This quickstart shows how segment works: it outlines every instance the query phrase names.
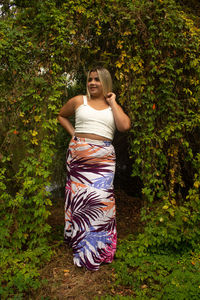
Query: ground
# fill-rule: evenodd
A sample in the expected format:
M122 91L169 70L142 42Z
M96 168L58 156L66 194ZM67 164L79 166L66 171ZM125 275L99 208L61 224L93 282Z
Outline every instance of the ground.
M115 271L111 264L102 265L98 271L93 272L77 267L73 265L71 249L63 243L64 210L63 209L64 204L63 199L57 199L53 205L49 219L49 223L52 228L51 236L52 244L55 244L55 253L50 261L41 271L41 275L42 279L46 279L47 283L39 290L31 296L31 299L39 300L56 299L83 300L96 299L100 299L108 295L133 295L133 292L127 288L114 285L115 279ZM140 212L141 204L141 199L127 195L122 189L115 190L117 211L117 223L118 241L124 238L129 234L136 234L139 229Z

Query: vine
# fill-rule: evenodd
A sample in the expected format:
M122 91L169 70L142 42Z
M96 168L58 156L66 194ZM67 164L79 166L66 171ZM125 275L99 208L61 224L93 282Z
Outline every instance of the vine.
M1 163L0 175L1 181L0 185L1 193L0 199L1 253L2 286L0 292L4 295L22 292L31 286L36 288L39 283L33 280L38 274L38 266L52 255L48 243L48 233L50 229L47 223L51 201L46 188L53 180L55 158L58 154L56 140L64 134L58 130L57 115L59 109L70 94L70 81L76 79L83 87L85 83L82 75L97 62L102 64L110 70L114 78L114 87L120 103L131 117L132 127L129 134L130 148L130 155L133 160L133 176L139 176L143 184L144 207L142 213L142 220L145 224L144 232L138 239L143 242L143 247L154 249L178 249L184 245L194 248L199 239L199 216L200 158L199 152L200 96L199 82L200 72L200 59L199 55L200 33L198 26L198 18L184 10L179 1L170 0L142 1L125 1L110 0L105 3L100 0L77 1L33 1L13 4L8 14L0 18L0 54L1 64L0 83L1 119L0 123L1 139L0 157Z

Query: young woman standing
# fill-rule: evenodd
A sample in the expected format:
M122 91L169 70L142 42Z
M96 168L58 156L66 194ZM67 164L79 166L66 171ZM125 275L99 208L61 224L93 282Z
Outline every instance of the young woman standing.
M88 72L87 83L87 95L79 95L70 99L61 109L59 114L58 119L61 124L72 137L67 153L67 174L65 212L65 239L73 247L74 263L79 267L84 266L90 270L98 270L101 263L108 263L112 262L116 249L117 235L116 231L115 208L115 202L113 190L113 183L115 171L115 152L112 143L114 133L116 128L122 132L130 129L130 120L116 101L116 96L112 91L112 81L111 76L108 70L104 68L96 68ZM75 129L72 125L68 118L75 113Z

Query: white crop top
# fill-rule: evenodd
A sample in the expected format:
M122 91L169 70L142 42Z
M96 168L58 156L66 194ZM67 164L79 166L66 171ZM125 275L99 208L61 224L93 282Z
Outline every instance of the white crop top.
M111 107L109 107L106 109L101 110L97 110L88 105L87 100L87 96L83 96L83 104L78 107L75 112L75 134L78 133L89 133L99 135L109 139L112 140L114 135L115 129L115 124L113 115Z

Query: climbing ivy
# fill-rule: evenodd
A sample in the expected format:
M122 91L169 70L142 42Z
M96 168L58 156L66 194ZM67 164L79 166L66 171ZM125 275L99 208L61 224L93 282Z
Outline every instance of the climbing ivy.
M114 79L114 87L119 102L131 117L132 127L129 133L130 156L134 162L132 174L139 177L143 184L143 203L142 220L146 224L142 238L146 247L177 248L184 244L192 246L199 240L199 227L200 147L199 133L200 113L199 90L200 67L199 48L200 44L199 19L184 9L184 2L171 0L139 1L99 0L59 1L12 1L10 9L5 5L0 21L0 61L1 141L0 155L1 163L0 173L1 183L0 209L1 243L1 268L3 275L1 293L5 295L24 291L31 286L36 288L38 283L33 279L38 276L37 267L51 255L47 237L50 229L47 223L51 202L47 188L53 181L53 167L57 160L58 154L56 140L63 135L58 128L57 115L59 109L71 94L70 85L76 79L84 86L83 74L94 64L102 64L110 70Z

